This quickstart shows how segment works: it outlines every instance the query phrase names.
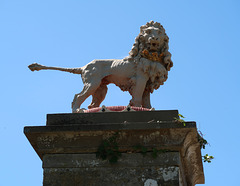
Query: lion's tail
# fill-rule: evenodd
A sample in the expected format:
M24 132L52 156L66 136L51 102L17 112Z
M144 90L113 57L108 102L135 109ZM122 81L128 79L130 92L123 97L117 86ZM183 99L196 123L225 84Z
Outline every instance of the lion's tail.
M61 71L68 72L75 74L82 74L83 71L82 68L66 68L56 67L52 67L41 65L37 63L34 63L28 66L31 71L48 70L57 70Z

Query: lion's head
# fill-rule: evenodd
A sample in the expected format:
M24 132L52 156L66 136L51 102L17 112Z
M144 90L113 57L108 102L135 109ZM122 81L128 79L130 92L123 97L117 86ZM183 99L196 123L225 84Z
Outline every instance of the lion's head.
M152 21L151 21L147 23L147 24L140 27L140 33L136 38L132 48L130 52L129 53L128 60L132 60L136 59L138 61L141 57L145 57L146 51L150 57L151 61L158 61L162 63L169 72L173 64L171 60L171 53L168 51L169 47L168 45L169 39L163 27L160 23Z
M146 24L140 27L140 34L136 37L135 42L130 52L129 51L129 56L124 59L129 61L133 61L144 73L148 75L149 79L146 86L145 90L152 93L155 90L159 88L159 86L164 84L168 77L168 73L173 65L171 58L171 53L168 51L169 47L168 45L169 39L162 25L157 22L151 21Z

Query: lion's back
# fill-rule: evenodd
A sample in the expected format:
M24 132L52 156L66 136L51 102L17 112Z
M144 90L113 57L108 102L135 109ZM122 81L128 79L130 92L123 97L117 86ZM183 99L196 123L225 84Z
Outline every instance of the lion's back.
M90 76L97 76L98 78L102 78L111 74L113 64L122 60L112 59L105 59L101 60L94 60L89 63L83 67L82 68L82 72L83 70L82 76L86 77L86 78Z

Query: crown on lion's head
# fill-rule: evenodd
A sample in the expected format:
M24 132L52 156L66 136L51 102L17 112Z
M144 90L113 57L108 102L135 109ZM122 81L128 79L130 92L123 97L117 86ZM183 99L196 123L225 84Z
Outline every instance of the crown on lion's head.
M153 54L153 56L160 56L157 59L161 58L161 60L164 65L168 71L169 71L173 64L171 60L171 53L168 51L169 47L168 45L169 39L163 27L160 23L152 21L151 21L140 27L140 33L136 38L128 57L129 60L137 58L144 57L144 54L148 53L149 55ZM154 59L156 58L152 58L150 59Z

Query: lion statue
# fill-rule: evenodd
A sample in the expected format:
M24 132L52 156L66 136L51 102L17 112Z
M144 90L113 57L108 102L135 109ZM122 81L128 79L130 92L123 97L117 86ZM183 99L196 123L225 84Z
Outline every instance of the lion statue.
M126 58L122 59L94 60L80 68L68 68L50 67L41 65L34 63L28 66L31 71L37 70L48 69L64 71L76 74L81 74L82 80L84 85L82 91L74 97L72 104L72 112L75 113L81 112L80 105L92 94L92 102L88 107L89 109L99 107L106 95L107 91L107 84L113 83L123 91L127 91L131 94L132 98L129 105L137 107L151 108L150 97L150 93L159 88L168 78L168 73L173 65L171 59L171 55L168 44L169 40L162 25L158 22L150 21L145 25L140 27L140 34L136 37L134 45Z

